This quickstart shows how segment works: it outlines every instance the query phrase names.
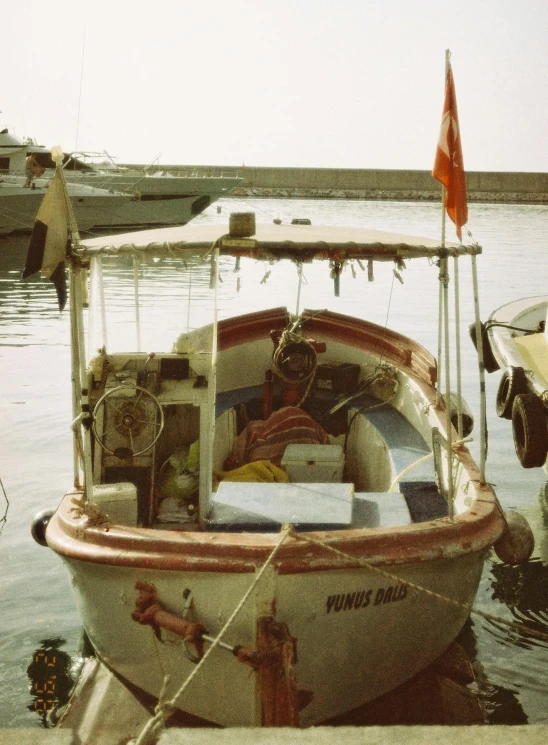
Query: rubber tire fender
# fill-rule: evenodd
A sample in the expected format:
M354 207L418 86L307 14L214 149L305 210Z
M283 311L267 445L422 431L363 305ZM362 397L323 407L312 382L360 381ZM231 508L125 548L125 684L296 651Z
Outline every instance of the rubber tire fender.
M524 369L521 367L510 366L504 370L499 385L496 398L496 412L499 417L507 419L512 419L512 412L514 400L517 395L527 393L528 388L526 375Z
M547 413L540 399L535 394L528 393L517 395L514 400L512 412L512 421L515 450L522 467L527 468L541 467L545 463L548 451L548 428Z
M495 372L501 368L495 357L488 336L485 323L480 323L480 331L482 340L483 358L483 363L485 370L489 373ZM478 351L476 323L472 323L469 327L469 334L476 350Z

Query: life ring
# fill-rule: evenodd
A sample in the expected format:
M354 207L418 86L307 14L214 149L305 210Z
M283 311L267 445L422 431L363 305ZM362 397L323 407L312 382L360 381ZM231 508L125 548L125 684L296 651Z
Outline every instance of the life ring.
M496 400L496 412L499 417L507 419L512 419L512 409L515 397L519 394L523 394L527 392L527 380L524 369L520 367L510 366L504 370L498 388Z
M516 395L514 400L512 412L512 421L515 450L522 467L527 468L540 467L544 465L548 451L548 433L546 412L542 403L538 397L530 393Z
M485 370L489 373L497 371L500 367L493 353L492 349L486 330L486 326L484 323L480 323L483 358L483 363ZM469 325L469 335L477 351L478 351L476 327L475 322Z

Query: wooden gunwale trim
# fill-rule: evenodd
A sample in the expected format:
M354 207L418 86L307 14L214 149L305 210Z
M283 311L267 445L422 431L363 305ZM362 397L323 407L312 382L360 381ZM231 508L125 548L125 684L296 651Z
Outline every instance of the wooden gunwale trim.
M90 526L86 517L75 517L70 511L72 494L68 494L47 527L47 540L50 547L66 558L113 566L138 567L162 570L240 573L253 572L264 563L279 538L279 533L248 533L168 531L117 526L106 523ZM485 494L474 503L474 508L450 522L446 519L385 529L356 529L316 532L308 535L358 559L364 558L373 565L382 566L424 562L437 558L452 558L491 547L503 531L503 522L489 487L476 487ZM338 569L350 566L349 561L325 549L298 538L289 537L278 552L275 564L280 574Z
M409 338L391 330L368 321L347 316L330 311L325 311L317 315L304 316L303 328L309 333L325 336L349 346L366 349L380 358L393 363L414 373L431 385L435 385L437 366L436 361L433 355L418 343Z
M270 330L274 328L284 329L288 320L288 311L284 306L227 318L218 322L218 347L220 351L252 341L268 338Z
M305 310L303 314L304 322L303 327L308 334L330 339L356 348L363 349L385 361L390 362L415 374L431 385L435 385L437 365L434 356L420 345L407 337L368 321L329 311L323 311L317 314ZM287 322L287 312L285 308L278 308L219 321L218 348L221 351L259 339L268 338L269 332L274 328L283 329Z

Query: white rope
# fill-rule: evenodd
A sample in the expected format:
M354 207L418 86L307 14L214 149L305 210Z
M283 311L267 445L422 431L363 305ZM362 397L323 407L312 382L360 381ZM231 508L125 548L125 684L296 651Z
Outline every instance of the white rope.
M462 385L461 350L460 327L460 299L459 276L459 270L458 257L454 256L454 289L455 311L455 336L456 354L457 396L457 429L459 437L463 437L462 395Z
M300 304L301 292L303 276L303 269L302 264L300 261L297 265L298 281L297 295L296 304L296 308L295 315L298 317L300 314Z
M416 467L426 462L433 457L434 454L433 451L420 458L401 471L394 479L390 485L388 492L392 492L397 483L402 479L405 475Z
M416 467L426 462L435 455L433 451L432 451L414 462L401 471L394 479L389 487L388 492L391 492L395 486L405 475ZM457 447L472 441L472 437L458 440L452 442L453 451L455 451Z
M180 687L171 700L164 702L159 700L155 715L147 723L135 741L131 741L131 745L151 745L164 727L165 723L176 707L176 702L181 697L212 652L219 644L226 631L230 627L256 587L268 567L273 561L283 543L292 530L292 526L284 526L283 530L278 541L267 559L233 612L200 661Z
M333 553L348 560L351 564L362 566L391 580L404 585L410 588L470 613L480 616L487 620L497 622L507 626L519 633L529 634L534 637L548 641L548 634L529 627L524 624L510 621L498 616L474 608L471 603L464 603L426 588L389 572L360 557L350 555L322 541L312 538L304 533L292 532L292 537L306 541L314 545L324 548Z

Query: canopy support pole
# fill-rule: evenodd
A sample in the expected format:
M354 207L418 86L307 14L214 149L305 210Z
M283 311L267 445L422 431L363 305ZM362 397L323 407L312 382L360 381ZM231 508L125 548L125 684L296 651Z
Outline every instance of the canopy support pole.
M440 280L443 290L444 341L445 383L446 435L447 433L447 497L449 509L449 515L452 520L454 515L453 494L453 461L451 407L450 403L451 399L450 384L450 350L449 327L449 267L448 258L446 257L441 260L440 273Z
M487 453L487 434L486 401L485 374L483 344L483 338L480 317L478 282L476 256L474 254L471 256L472 264L472 270L474 302L476 338L478 356L480 391L480 461L479 465L481 484L485 484L485 465Z
M141 352L141 334L140 317L139 294L139 260L134 256L133 265L134 291L135 319L136 323L136 336L137 352Z

